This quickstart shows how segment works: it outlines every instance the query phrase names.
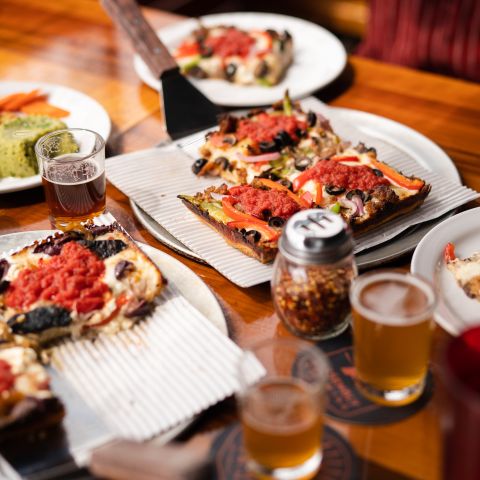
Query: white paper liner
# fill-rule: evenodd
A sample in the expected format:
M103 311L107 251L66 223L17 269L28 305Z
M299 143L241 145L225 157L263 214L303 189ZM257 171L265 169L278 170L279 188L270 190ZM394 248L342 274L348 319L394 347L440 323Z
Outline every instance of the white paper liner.
M248 287L271 280L272 265L264 265L228 245L219 234L215 233L182 205L176 195L181 194L193 195L209 186L224 183L222 179L211 177L196 177L191 170L192 159L197 157L198 148L204 140L204 131L178 141L175 145L122 155L108 159L106 165L107 176L110 181L132 199L146 212L174 236L230 280L241 287ZM407 151L362 133L342 119L341 115L311 96L302 102L303 108L321 112L332 120L333 129L354 145L360 141L377 148L380 160L385 161L406 174L419 176L432 185L432 190L422 207L389 222L379 228L356 237L355 254L375 246L395 237L411 226L436 218L480 196L477 192L462 186L436 173L423 168Z
M224 335L186 300L170 281L159 297L155 311L145 320L140 322L132 329L113 335L101 335L94 341L84 339L65 342L53 350L52 367L69 382L92 410L119 436L138 441L146 440L191 418L210 406L233 394L238 388L237 369L242 350ZM106 225L116 221L112 215L106 214L95 218L95 224ZM263 373L263 368L258 364L252 366L251 377L255 382ZM7 253L8 256L25 246L21 246Z

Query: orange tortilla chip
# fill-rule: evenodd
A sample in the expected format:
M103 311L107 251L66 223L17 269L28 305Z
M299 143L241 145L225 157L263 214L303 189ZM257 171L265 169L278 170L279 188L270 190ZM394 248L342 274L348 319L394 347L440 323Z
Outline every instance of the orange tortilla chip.
M60 118L68 116L70 112L54 106L50 104L44 100L36 100L25 105L21 107L20 111L27 114L40 115L45 115L53 117Z

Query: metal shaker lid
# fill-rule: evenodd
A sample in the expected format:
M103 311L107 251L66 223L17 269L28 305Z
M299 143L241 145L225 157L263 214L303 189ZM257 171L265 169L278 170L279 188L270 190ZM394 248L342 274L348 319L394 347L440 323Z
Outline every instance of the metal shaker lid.
M285 227L279 243L279 250L287 259L303 264L323 264L335 262L352 253L354 244L349 228L339 215L324 209L311 209L298 212L289 219Z

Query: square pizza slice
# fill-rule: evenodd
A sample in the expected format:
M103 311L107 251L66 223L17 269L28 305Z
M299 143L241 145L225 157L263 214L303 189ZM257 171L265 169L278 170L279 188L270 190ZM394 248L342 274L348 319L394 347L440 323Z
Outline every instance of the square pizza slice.
M118 224L96 226L90 223L82 230L56 234L40 242L35 243L1 260L0 265L0 320L6 324L12 335L28 339L34 344L42 345L60 337L94 335L99 331L112 333L129 328L140 319L149 313L155 298L160 292L165 282L160 270L137 246ZM4 327L3 334L8 335Z
M39 361L36 353L33 349L16 346L0 349L0 442L10 438L40 428L45 428L60 422L64 415L63 405L50 389L50 381L47 371Z
M287 31L279 32L272 30L246 30L231 26L218 25L213 27L200 26L184 39L174 52L174 56L184 74L201 79L209 78L226 80L239 85L254 85L271 86L277 84L283 77L293 58L293 43L291 35Z

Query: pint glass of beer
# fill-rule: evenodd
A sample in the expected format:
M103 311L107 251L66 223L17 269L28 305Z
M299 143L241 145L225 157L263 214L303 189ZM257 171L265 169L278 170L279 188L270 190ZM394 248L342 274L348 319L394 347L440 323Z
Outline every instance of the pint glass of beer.
M75 227L79 223L104 212L105 208L106 183L105 176L105 142L99 134L89 130L75 128L56 131L40 138L36 144L35 149L40 172L50 213L50 219L54 227L65 230Z
M356 373L356 384L361 393L376 403L393 406L405 405L412 402L420 396L424 388L430 354L431 337L434 325L433 315L436 304L436 295L431 285L419 277L393 270L384 270L366 274L357 278L352 285L350 295L353 319L354 353L354 362Z
M239 364L239 380L241 388L238 399L244 439L244 444L248 458L248 466L250 473L261 478L299 478L306 479L313 478L320 468L322 457L322 436L325 387L329 370L327 359L318 348L304 341L295 339L277 339L265 341L246 351ZM264 375L255 382L251 383L251 373L253 364L260 365Z

